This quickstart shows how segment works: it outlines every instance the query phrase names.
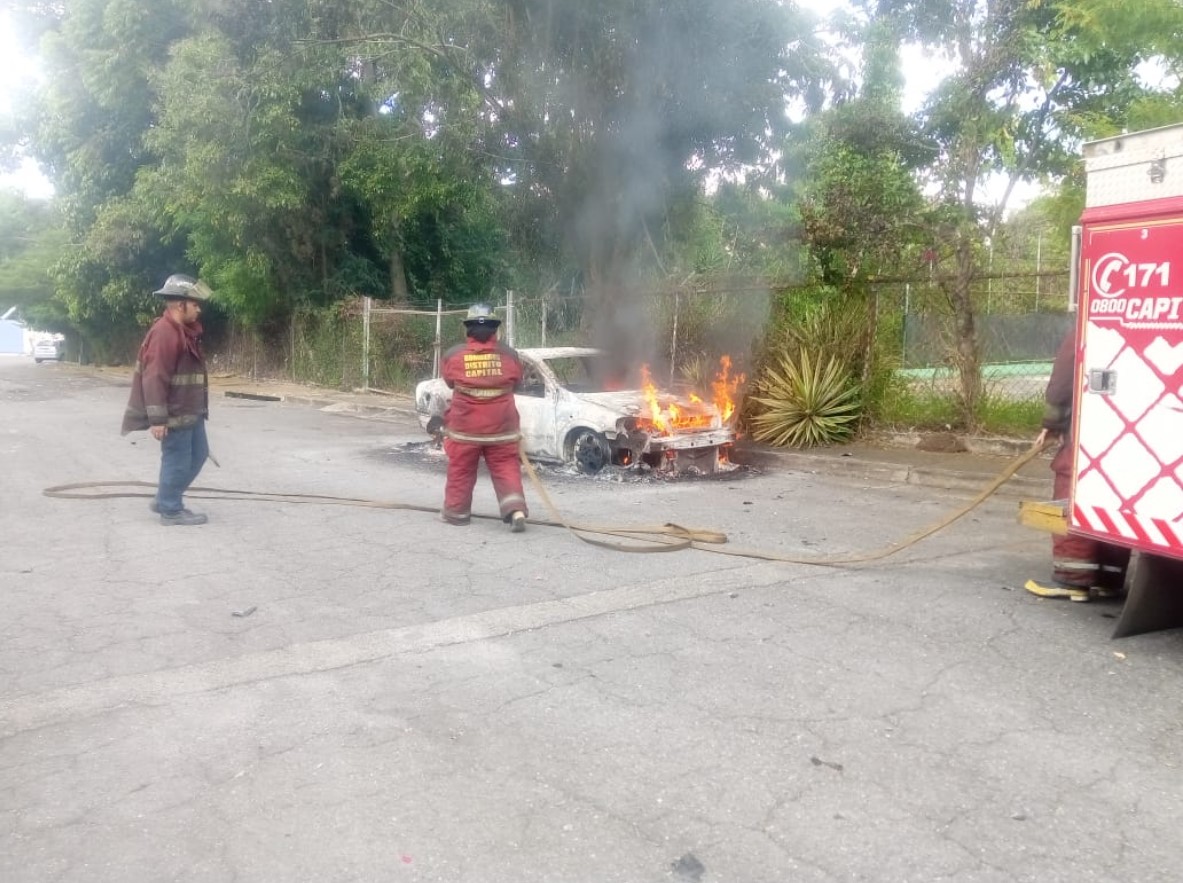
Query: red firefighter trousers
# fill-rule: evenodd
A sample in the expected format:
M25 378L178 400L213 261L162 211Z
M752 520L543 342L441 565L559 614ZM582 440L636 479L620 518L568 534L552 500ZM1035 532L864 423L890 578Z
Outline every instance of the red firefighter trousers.
M1056 581L1070 586L1086 588L1093 587L1114 591L1122 589L1130 556L1129 549L1078 535L1069 534L1063 536L1053 535L1052 543L1053 561L1053 577ZM1065 442L1054 457L1051 466L1054 474L1053 491L1055 500L1064 500L1069 497L1072 483L1072 447Z
M443 517L447 522L459 524L467 523L471 516L471 505L480 460L483 455L492 480L502 518L508 521L514 511L520 511L529 516L524 496L517 441L482 444L458 441L451 438L444 438L444 448L448 461Z

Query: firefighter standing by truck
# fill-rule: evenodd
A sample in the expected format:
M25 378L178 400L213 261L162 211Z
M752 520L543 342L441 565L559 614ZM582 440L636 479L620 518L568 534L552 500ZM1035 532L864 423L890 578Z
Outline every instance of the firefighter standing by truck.
M1123 588L1130 555L1129 549L1077 534L1069 533L1052 537L1052 580L1048 582L1027 581L1025 589L1041 597L1069 598L1073 601L1088 602L1093 595L1104 598L1118 596ZM1056 500L1067 500L1071 493L1073 472L1072 414L1075 378L1076 336L1073 328L1065 337L1055 358L1045 397L1046 405L1042 430L1035 443L1041 446L1048 437L1059 437L1060 445L1052 460L1053 480L1053 495Z
M500 322L488 304L476 304L469 309L465 319L466 341L444 353L441 365L442 378L454 393L444 417L444 448L448 458L447 476L442 517L449 524L464 525L470 522L472 498L480 460L484 457L498 501L500 514L515 533L524 531L528 512L524 496L519 458L520 424L514 393L522 378L522 366L516 351L496 339Z

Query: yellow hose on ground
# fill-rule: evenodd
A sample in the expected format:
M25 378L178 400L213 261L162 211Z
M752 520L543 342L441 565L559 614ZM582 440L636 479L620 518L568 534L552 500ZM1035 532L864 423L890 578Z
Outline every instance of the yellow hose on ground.
M802 557L755 549L724 548L728 541L725 533L709 529L689 528L672 523L630 526L584 524L566 519L551 498L533 466L522 453L521 460L532 484L554 519L529 519L531 525L563 528L585 543L614 551L634 553L672 552L690 549L748 559L804 565L834 567L856 565L884 559L916 544L958 521L989 498L1024 466L1048 448L1048 443L1038 443L1010 463L969 502L952 513L900 541L869 552L834 556ZM326 495L273 493L214 487L196 486L186 492L194 498L324 505L344 505L380 509L416 511L439 515L439 508L395 501L384 501ZM149 498L156 484L142 481L94 481L57 485L43 490L45 496L61 499ZM475 514L476 518L501 520L500 516ZM129 488L133 490L95 492L104 488Z

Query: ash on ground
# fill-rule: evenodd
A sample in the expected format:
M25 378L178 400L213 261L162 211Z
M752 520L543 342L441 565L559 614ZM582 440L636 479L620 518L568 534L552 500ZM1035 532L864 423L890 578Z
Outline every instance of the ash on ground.
M762 474L756 467L728 463L722 464L712 473L704 473L694 467L679 473L656 470L644 463L627 466L608 466L591 475L580 472L574 464L556 464L531 461L540 477L549 480L580 482L639 483L661 483L744 479ZM431 440L414 442L407 442L375 450L371 454L380 460L415 466L444 474L447 466L447 458L442 448Z

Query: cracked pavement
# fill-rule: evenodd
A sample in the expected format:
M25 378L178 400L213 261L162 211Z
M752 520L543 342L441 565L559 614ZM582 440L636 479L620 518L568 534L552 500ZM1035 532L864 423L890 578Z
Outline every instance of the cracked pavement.
M72 481L154 479L159 453L147 435L118 436L125 383L75 367L0 356L0 536L0 879L8 883L55 881L447 881L451 883L723 883L865 881L1175 881L1183 864L1180 685L1183 635L1169 631L1110 641L1115 604L1074 605L1034 598L1014 587L1048 569L1047 539L1015 524L1015 499L995 498L960 524L884 562L847 569L778 564L699 553L615 554L537 525L521 536L490 520L455 529L422 512L223 500L190 503L211 516L205 527L162 530L139 498L67 501L42 497L42 488ZM966 501L971 492L769 469L712 481L628 483L543 474L564 512L588 522L681 524L723 530L737 546L819 555L864 551L904 537ZM437 506L443 493L443 458L408 447L423 440L412 419L359 419L306 406L217 397L212 403L211 446L223 468L206 467L198 484L269 491L333 494ZM493 513L492 488L482 475L474 510ZM527 486L535 516L547 513Z

